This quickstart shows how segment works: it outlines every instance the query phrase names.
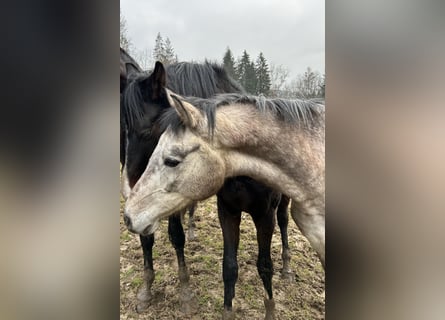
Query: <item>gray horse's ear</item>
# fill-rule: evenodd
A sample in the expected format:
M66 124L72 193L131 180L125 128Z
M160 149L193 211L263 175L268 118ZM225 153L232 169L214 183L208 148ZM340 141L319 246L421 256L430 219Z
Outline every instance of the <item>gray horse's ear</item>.
M167 97L170 104L176 111L182 121L187 127L192 128L196 128L203 121L203 116L197 108L191 104L185 101L179 96L166 89Z

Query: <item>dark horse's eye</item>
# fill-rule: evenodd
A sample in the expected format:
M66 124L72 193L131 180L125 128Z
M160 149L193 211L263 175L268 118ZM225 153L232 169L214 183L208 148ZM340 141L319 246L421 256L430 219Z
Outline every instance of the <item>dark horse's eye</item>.
M167 158L164 160L164 164L169 167L175 167L181 162L177 160L172 158Z
M142 130L140 134L140 137L146 139L150 138L151 136L151 128L147 128L143 130Z

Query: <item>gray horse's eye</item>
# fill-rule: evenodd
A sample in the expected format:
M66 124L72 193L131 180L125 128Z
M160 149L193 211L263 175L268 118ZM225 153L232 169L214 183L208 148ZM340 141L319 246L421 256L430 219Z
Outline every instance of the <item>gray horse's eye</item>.
M181 162L176 159L171 158L167 158L164 160L164 164L169 167L175 167Z

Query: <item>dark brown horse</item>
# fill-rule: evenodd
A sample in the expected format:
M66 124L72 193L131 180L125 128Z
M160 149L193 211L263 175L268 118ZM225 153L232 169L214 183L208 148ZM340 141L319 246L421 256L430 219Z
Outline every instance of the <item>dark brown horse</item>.
M122 94L129 80L144 72L138 64L124 49L120 48L120 82L121 102L120 137L120 159L122 167L122 194L126 197L129 191L126 184L127 174L125 163L127 158L126 128L122 111ZM140 239L144 260L144 278L145 282L143 287L139 290L138 297L140 301L137 307L139 311L146 309L152 297L151 290L151 286L154 279L153 260L153 255L154 235L141 236ZM180 214L172 216L169 220L169 228L168 226L169 237L176 251L178 261L180 278L188 278L188 273L186 269L184 253L184 232L182 227ZM193 204L189 210L189 237L193 239L194 235L193 231L194 229L193 215L195 208ZM133 161L134 155L130 153L130 160ZM185 304L183 308L188 308L189 304ZM184 296L188 293L184 291Z

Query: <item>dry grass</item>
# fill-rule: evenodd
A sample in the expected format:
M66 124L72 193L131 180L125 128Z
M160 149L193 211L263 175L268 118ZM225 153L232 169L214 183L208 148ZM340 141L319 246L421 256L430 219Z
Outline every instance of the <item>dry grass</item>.
M223 307L222 254L223 248L221 231L218 220L214 197L198 205L195 215L197 228L195 240L186 242L185 253L190 275L190 284L199 304L198 312L188 317L179 311L179 284L175 251L169 241L167 231L167 221L163 222L159 230L155 233L154 264L156 275L152 290L157 296L156 302L146 311L140 314L136 312L136 293L142 282L143 259L138 237L128 232L122 222L122 211L121 209L120 274L120 284L121 294L120 309L121 319L151 319L155 320L178 319L203 319L208 320L221 319ZM297 274L292 284L280 279L281 257L281 244L279 231L276 227L272 245L272 257L275 269L273 280L273 290L276 306L276 319L324 319L325 294L324 287L324 272L314 252L306 240L297 229L293 221L289 222L289 240L292 255L291 268ZM236 295L233 301L237 319L264 319L264 290L256 269L257 246L254 223L248 214L243 214L243 220L241 224L241 237L238 257L239 267L239 277L236 287Z

